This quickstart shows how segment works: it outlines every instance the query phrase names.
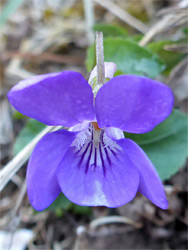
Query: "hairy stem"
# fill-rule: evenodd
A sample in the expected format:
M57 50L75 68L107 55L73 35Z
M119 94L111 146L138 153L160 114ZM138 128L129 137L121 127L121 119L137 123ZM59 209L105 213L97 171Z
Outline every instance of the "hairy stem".
M104 61L104 57L103 40L103 33L101 32L96 32L96 55L97 71L97 84L104 84L105 82L105 76Z

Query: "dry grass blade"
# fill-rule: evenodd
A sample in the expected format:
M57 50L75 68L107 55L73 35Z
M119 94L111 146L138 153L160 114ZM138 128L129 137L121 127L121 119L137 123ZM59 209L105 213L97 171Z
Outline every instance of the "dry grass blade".
M22 183L22 188L20 189L18 197L15 205L12 211L11 212L10 230L10 232L9 244L7 245L9 245L9 249L11 249L13 241L14 234L20 222L20 220L19 215L17 215L22 202L26 192L26 181L24 181L23 185Z
M94 220L90 223L90 229L93 230L97 229L98 227L106 224L119 223L128 224L133 226L137 228L140 228L142 225L141 224L134 221L126 217L122 216L104 216L106 217L102 217Z
M36 63L49 62L61 63L71 65L79 65L83 62L84 58L80 57L72 57L68 55L60 55L49 53L41 53L39 58L39 55L28 52L12 51L4 51L6 52L2 53L2 57L7 60L11 58L16 57L22 59L26 59Z
M84 6L85 18L86 22L86 26L88 41L89 45L91 45L94 41L94 33L92 29L92 28L94 25L94 13L93 4L92 0L83 0Z
M109 0L107 1L93 0L97 3L106 9L110 12L112 13L120 19L142 33L144 33L148 30L147 26L137 19L121 8L116 4L115 4Z
M9 104L6 98L0 102L0 114L1 118L0 129L0 143L3 144L7 144L11 142L12 142L13 138L13 127L11 117L9 110ZM3 159L3 156L2 157Z
M169 14L173 12L178 12L182 10L187 8L188 6L188 0L183 0L178 2L177 0L177 4L176 6L172 6L164 8L157 13L158 16L166 14Z
M154 36L160 33L169 31L169 30L182 25L186 23L187 21L187 11L185 10L179 13L171 14L166 15L153 26L151 28L145 35L141 40L139 43L140 46L144 46L153 39Z
M164 48L165 50L172 51L179 53L187 53L188 55L188 44L180 43L182 44L173 44L165 45Z
M188 56L187 56L178 64L176 66L171 72L168 81L168 83L172 89L176 98L180 101L186 100L188 96Z
M30 143L25 146L23 150L10 161L0 172L0 192L20 168L28 159L33 149L36 144L46 133L54 131L59 129L61 127L54 126L50 126L52 127L47 127L40 132Z
M164 25L165 27L166 25L170 20L171 18L171 16L165 16L163 19L158 22L153 26L151 28L145 35L141 40L139 43L140 46L145 46L159 31L163 29Z

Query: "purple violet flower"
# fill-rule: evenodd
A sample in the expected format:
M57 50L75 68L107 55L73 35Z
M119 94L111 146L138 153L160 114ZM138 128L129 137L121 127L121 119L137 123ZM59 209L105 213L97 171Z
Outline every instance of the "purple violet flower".
M112 78L116 68L114 63L105 63L105 78L111 79L99 89L95 88L96 67L92 72L89 81L95 90L93 95L92 88L79 72L67 71L37 76L21 81L11 89L8 95L9 101L17 110L25 115L35 119L48 125L58 125L69 127L69 130L61 130L47 134L37 144L29 160L27 171L27 187L29 200L36 210L42 210L48 207L58 196L62 192L70 201L83 206L99 206L116 207L124 205L133 199L138 191L149 199L160 208L166 209L168 205L162 183L153 165L144 152L134 141L124 138L123 131L134 133L147 133L170 115L173 105L173 96L170 88L159 82L143 77L131 75L122 75Z

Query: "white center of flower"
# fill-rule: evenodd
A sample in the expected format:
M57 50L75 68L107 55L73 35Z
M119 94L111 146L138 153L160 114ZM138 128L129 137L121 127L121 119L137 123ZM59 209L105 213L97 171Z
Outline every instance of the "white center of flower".
M97 129L96 126L93 125L95 124L91 124L87 129L79 133L77 137L74 141L71 146L75 146L78 150L80 150L86 145L91 142L92 142L94 148L98 148L99 147L99 143L101 143L104 148L117 149L119 149L120 151L121 147L118 144L109 137L107 135L103 129Z
M115 142L117 141L113 140L109 137L107 135L104 129L102 129L98 128L97 124L93 123L91 123L89 127L85 130L79 133L74 141L71 146L73 147L75 151L76 157L78 157L78 166L82 166L82 164L85 168L85 170L86 174L89 168L94 169L97 167L101 167L103 170L104 175L105 175L106 169L106 164L111 165L112 165L112 161L114 157L118 155L118 153L123 149Z

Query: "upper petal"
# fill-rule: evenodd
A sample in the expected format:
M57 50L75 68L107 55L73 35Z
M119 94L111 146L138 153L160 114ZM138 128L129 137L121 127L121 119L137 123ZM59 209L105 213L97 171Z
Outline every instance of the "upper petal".
M59 131L53 132L46 135L40 140L34 149L29 161L27 169L27 186L28 196L32 206L37 210L42 210L49 206L57 197L61 191L58 184L56 177L56 170L65 153L72 142L75 138L77 133L69 132L65 130L61 130Z
M68 127L73 126L78 123L88 120L94 120L93 96L92 89L84 78L80 73L71 71L65 71L63 72L53 73L44 75L36 76L20 82L12 88L8 94L9 101L17 110L25 115L38 120L48 125L62 125Z
M147 132L151 130L157 125L169 116L172 110L173 106L173 96L172 92L169 87L159 82L143 77L136 76L130 75L121 75L123 76L118 76L112 79L103 86L99 91L96 97L95 104L97 120L100 127L116 127L128 132L133 133L143 133Z
M134 198L138 188L139 177L138 172L129 158L126 153L126 149L122 146L121 149L115 141L111 143L109 142L110 138L104 138L104 133L100 131L94 131L99 134L95 134L91 131L86 131L85 135L81 134L80 141L85 138L85 142L82 146L80 143L73 143L66 153L57 171L57 178L62 191L68 199L77 204L85 206L98 206L117 207L125 204Z
M138 191L140 192L149 199L157 206L165 210L168 206L168 201L167 201L162 183L155 168L147 156L144 152L136 143L129 139L125 139L124 145L127 149L127 153L129 156L134 165L136 166L139 171L140 175L140 180L139 187Z

